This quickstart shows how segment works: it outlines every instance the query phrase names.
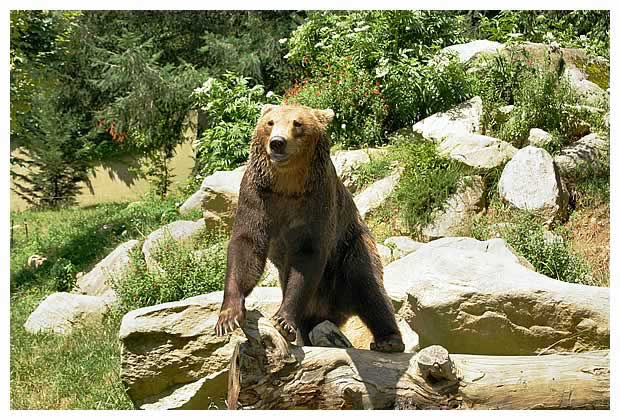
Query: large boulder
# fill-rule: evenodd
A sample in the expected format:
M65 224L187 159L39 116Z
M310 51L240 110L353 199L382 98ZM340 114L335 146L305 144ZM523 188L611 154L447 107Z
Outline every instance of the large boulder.
M501 355L531 355L566 351L577 352L589 349L607 349L610 343L609 316L609 289L568 283L552 279L523 267L512 256L486 252L478 248L459 249L454 247L432 246L432 242L417 251L388 265L384 270L384 284L395 305L399 317L406 320L419 337L421 348L437 343L454 353Z
M450 196L445 203L442 209L431 214L432 222L422 229L422 233L426 238L430 240L448 236L466 235L471 233L471 227L474 215L483 210L485 205L485 184L481 176L471 176L463 179L460 184L456 193Z
M439 154L464 163L470 167L486 169L494 168L501 165L512 158L517 151L515 147L504 141L488 136L476 134L466 134L462 135L450 135L441 142L438 148Z
M548 145L553 142L553 136L549 133L541 129L537 128L532 128L529 133L528 139L527 141L529 145L542 148Z
M237 168L231 171L217 171L204 179L198 191L188 198L185 202L179 209L180 214L186 214L195 209L201 209L218 214L226 214L232 212L236 208L241 180L245 172L246 165Z
M485 241L481 241L470 237L458 237L447 237L435 240L423 245L425 248L449 248L459 250L475 250L480 252L487 253L489 258L493 258L497 256L510 260L535 272L535 268L524 258L518 255L504 239L500 238L493 238Z
M461 63L466 63L482 55L489 54L494 54L503 49L504 45L498 42L486 40L476 40L467 43L454 45L443 48L439 53L451 53L456 54Z
M123 318L119 333L121 344L121 378L129 396L136 408L147 409L203 409L211 407L225 408L229 364L235 345L247 340L239 328L231 334L220 337L215 335L214 330L223 298L223 292L219 291L178 301L137 309L126 314ZM269 317L277 312L282 299L280 287L256 287L246 299L247 319L254 319L260 314ZM354 346L368 349L372 336L360 319L355 317L341 330ZM402 328L409 349L417 349L417 335L404 324Z
M152 271L157 271L160 269L154 257L155 252L161 244L167 240L172 240L181 243L186 242L190 240L201 231L205 229L205 222L203 218L196 221L189 221L181 220L173 222L158 229L149 234L144 242L142 249L148 269Z
M483 113L482 100L479 96L477 96L445 112L440 112L432 115L416 123L412 128L413 132L418 134L427 140L439 143L446 137L479 133L481 117Z
M49 296L33 311L24 324L24 328L31 333L47 332L59 335L67 335L71 333L75 327L92 326L100 324L102 322L104 314L108 312L112 301L108 296L92 296L62 292L58 292Z
M379 180L367 187L353 198L361 217L364 218L373 210L381 206L386 199L390 196L396 187L400 177L400 171L396 171L391 175Z
M227 370L235 344L247 340L239 328L227 336L218 337L214 331L223 298L223 292L219 291L182 300L134 310L124 315L118 335L122 343L121 358L121 378L131 400L137 408L185 408L189 405L195 408L207 408L211 404L224 408L223 401L226 395L226 386L218 388L212 384L227 384ZM276 312L281 302L281 292L279 288L256 288L245 302L248 312L257 309L268 317ZM212 390L205 396L202 391L206 388Z
M370 162L371 159L378 157L384 153L384 150L371 148L367 149L349 150L337 151L330 157L335 168L337 174L343 182L346 188L352 193L356 193L356 184L353 174L356 168L357 168L362 164Z
M595 170L606 170L607 166L603 163L609 155L609 141L594 132L584 137L572 144L564 148L554 157L554 161L562 177L569 177L574 175L577 169Z
M392 236L394 237L389 237L384 240L384 245L392 249L392 256L394 260L402 257L416 251L419 248L424 245L424 243L418 242L406 236Z
M131 240L120 245L109 254L102 260L89 272L78 279L74 292L82 294L97 296L107 295L115 297L115 293L110 284L110 280L120 277L125 271L129 263L129 252L139 244L139 240Z
M568 195L556 172L551 155L543 149L530 146L519 150L505 167L500 178L498 187L501 199L515 207L538 214L550 222L554 219L562 219L565 215L568 202Z

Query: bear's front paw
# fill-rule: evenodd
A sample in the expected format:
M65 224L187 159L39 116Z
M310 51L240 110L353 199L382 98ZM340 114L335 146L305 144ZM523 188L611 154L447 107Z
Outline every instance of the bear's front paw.
M296 337L296 327L290 323L286 321L283 317L276 314L272 318L275 327L285 339L289 342L295 341Z
M376 339L376 343L374 342L370 342L370 350L388 353L397 352L404 352L405 346L400 335L397 334L393 334L388 336Z
M222 336L231 332L238 327L240 327L245 317L245 311L243 305L225 306L221 309L217 323L215 327L215 331L218 336Z

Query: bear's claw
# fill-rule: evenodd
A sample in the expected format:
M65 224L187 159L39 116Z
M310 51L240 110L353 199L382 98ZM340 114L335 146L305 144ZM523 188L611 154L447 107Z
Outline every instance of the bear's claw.
M289 342L295 341L296 337L296 328L291 325L283 318L275 314L272 318L274 322L274 326L285 339Z
M405 346L400 335L394 334L389 336L380 338L373 342L370 343L370 350L375 351L388 353L403 352L405 348Z

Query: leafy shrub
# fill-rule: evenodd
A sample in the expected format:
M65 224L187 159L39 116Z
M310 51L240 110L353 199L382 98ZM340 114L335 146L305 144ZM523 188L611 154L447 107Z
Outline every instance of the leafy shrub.
M410 141L399 144L396 158L404 168L398 185L393 195L395 201L400 210L400 214L404 219L413 234L419 233L420 229L431 222L431 214L435 211L442 209L448 197L457 191L459 181L466 175L470 174L471 170L463 164L448 158L440 157L437 153L435 144L423 141Z
M407 51L402 51L396 60L381 59L376 71L377 75L384 81L386 102L389 110L389 116L386 122L386 127L388 131L410 126L422 119L437 112L445 111L473 96L469 77L465 71L465 67L454 57L448 54L439 55L425 63L417 58L409 56Z
M453 12L411 11L389 11L321 12L311 14L309 19L294 32L289 41L289 59L303 70L302 82L297 84L287 93L287 99L310 106L331 107L336 113L333 135L334 140L348 146L380 144L385 141L385 133L405 126L440 110L444 110L470 96L463 67L454 61L447 63L440 62L426 63L442 47L464 41L464 17Z
M161 271L149 271L140 250L136 249L130 253L130 261L128 273L120 279L113 279L113 287L117 293L121 309L126 311L141 307L179 300L193 296L223 289L226 269L226 253L227 249L223 234L219 233L206 233L200 244L185 246L171 240L163 240L153 256L158 263ZM195 247L207 248L201 255L197 256L192 252Z
M564 241L555 241L545 240L543 226L532 217L523 215L517 223L504 230L502 236L506 241L517 253L525 258L535 267L536 271L552 278L571 283L588 283L591 271L587 264L579 257L573 253Z
M210 78L200 87L195 90L192 95L197 106L207 113L208 125L201 138L197 140L195 145L197 164L196 172L201 176L207 176L218 170L227 170L235 168L247 160L249 152L248 146L256 123L260 115L261 106L265 103L276 103L279 98L269 93L265 94L263 86L259 85L250 86L250 79L230 73L225 73L221 79Z
M573 136L579 125L583 124L584 116L577 106L577 98L568 81L562 74L564 69L562 62L556 68L549 60L541 66L532 65L525 52L517 48L510 49L508 55L496 55L486 60L474 77L474 92L482 97L484 110L482 123L485 134L495 136L511 143L518 148L524 146L531 128L540 128L550 133L555 139L547 148L551 154L560 149L563 144L576 140ZM498 117L498 108L505 105L515 105L506 122Z
M392 160L385 156L381 156L376 158L371 157L369 161L358 166L351 171L351 176L356 186L356 190L359 191L374 182L389 175L393 169L394 163Z
M347 56L351 57L354 67L373 73L381 58L395 59L404 51L408 51L411 57L428 57L443 47L465 41L465 17L456 12L436 11L394 10L362 11L336 12L328 11L311 13L306 21L293 32L288 42L289 48L289 62L303 67L309 77L321 75L324 68L338 58Z
M335 114L334 120L330 126L330 131L332 140L341 144L345 147L356 147L381 144L384 140L383 129L383 123L387 114L387 107L381 91L381 85L379 81L375 81L367 71L356 69L351 63L350 57L334 61L326 67L324 75L303 81L286 92L284 98L285 103L295 103L321 109L330 108L334 110Z
M62 292L66 292L72 290L76 283L74 276L75 272L76 272L75 267L70 260L61 257L55 261L50 270L50 275L53 280L55 290Z
M609 58L609 37L610 17L608 10L582 10L564 11L556 10L552 11L536 10L504 10L500 11L490 11L479 13L475 25L476 38L504 42L517 39L545 43L556 41L563 47L584 48L592 55L600 55Z

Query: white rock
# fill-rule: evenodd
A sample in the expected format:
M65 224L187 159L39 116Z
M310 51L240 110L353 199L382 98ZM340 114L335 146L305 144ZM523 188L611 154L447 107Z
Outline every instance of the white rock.
M596 169L596 165L602 161L605 157L609 155L609 141L603 138L596 133L592 133L582 138L571 145L564 148L555 156L554 161L557 166L559 171L562 176L567 176L573 174L578 168L589 167Z
M207 398L201 401L192 396L201 389L214 389L220 383L222 370L227 371L235 345L246 340L240 329L235 330L231 335L216 337L214 330L223 298L223 290L178 301L137 309L126 314L122 319L119 336L122 343L121 358L121 378L134 405L139 408L183 408L191 399L193 408L208 408L210 402ZM245 303L248 311L258 309L266 316L272 316L279 307L282 297L280 288L270 287L258 287L248 296ZM226 395L225 387L218 393L210 394L213 400ZM178 391L181 387L188 387L183 391Z
M379 256L383 265L384 266L388 264L393 261L393 259L392 250L388 247L384 245L377 243L376 245Z
M120 245L116 248L102 260L89 272L78 279L76 286L75 293L79 293L88 295L99 296L109 293L115 297L115 293L111 287L110 280L117 279L124 274L128 267L129 261L129 252L139 244L139 240L131 240Z
M568 196L555 171L553 160L546 150L531 146L527 146L517 152L511 161L507 163L501 175L498 188L501 199L520 209L531 211L545 217L550 221L555 218L564 217L568 200Z
M603 89L597 85L597 84L586 79L578 80L569 78L572 86L575 91L580 97L583 102L587 105L597 106L600 102L608 99L609 97L608 93Z
M362 218L365 218L368 213L382 204L390 195L394 190L400 178L400 172L396 171L391 175L375 182L366 188L354 197L354 201Z
M440 344L453 353L500 355L530 355L542 352L581 351L588 349L609 348L609 290L605 288L567 283L552 279L527 269L515 262L512 256L493 255L476 249L459 249L448 247L435 247L427 245L415 252L388 265L384 270L384 283L387 291L393 300L399 316L405 320L419 336L421 349L430 344ZM588 328L582 328L586 320L592 320Z
M541 129L536 128L532 128L529 133L528 144L537 147L544 147L549 144L553 141L553 136L547 132Z
M496 113L495 118L498 122L506 122L510 117L510 115L513 111L515 107L514 105L506 105L498 108Z
M422 233L426 238L430 240L447 236L453 236L467 234L471 233L471 226L474 215L484 209L485 199L485 185L481 176L471 176L463 179L460 184L456 193L450 196L445 203L443 209L434 212L431 216L432 222L422 229Z
M156 271L160 269L153 255L155 251L162 242L171 239L177 242L185 242L189 240L201 231L205 229L205 222L203 218L196 221L187 221L181 220L173 222L158 229L148 235L142 247L142 251L144 255L147 266L149 270Z
M405 345L404 353L415 353L420 350L419 343L419 338L418 334L413 331L405 319L398 319L397 324L402 336L403 342Z
M438 153L443 156L462 162L471 167L488 169L496 167L511 159L517 151L515 147L508 143L492 137L476 134L466 134L464 135L451 135L445 138L440 144L438 148Z
M449 136L479 133L480 129L480 122L483 111L482 100L479 96L477 96L447 111L434 114L416 123L411 129L429 141L439 142Z
M231 171L217 171L204 179L199 190L187 199L185 203L179 208L179 213L183 215L188 213L189 211L201 208L218 214L231 212L236 208L241 181L246 169L245 165L237 168Z
M475 58L482 54L494 54L500 51L504 48L503 44L494 41L484 40L477 40L466 43L453 45L443 48L440 52L444 53L447 52L453 52L457 54L460 62L465 63L469 61L473 58Z
M507 259L523 266L533 271L536 271L530 263L522 257L518 255L504 239L498 238L494 238L484 241L480 241L470 237L447 237L435 240L423 245L424 248L449 248L459 250L474 250L488 254L492 258L496 256Z
M28 318L23 327L30 333L48 332L60 335L66 335L71 333L76 326L95 326L101 323L104 315L109 309L110 302L109 298L102 296L91 296L61 292L48 296L35 310Z
M394 236L392 237L388 237L384 242L384 244L392 249L392 254L395 259L401 258L415 251L425 244L424 243L418 242L406 236Z
M355 192L355 181L352 176L355 169L359 167L361 164L368 163L371 159L379 156L385 152L382 149L369 149L347 150L335 152L331 157L331 159L337 174L343 182L346 188L353 193Z

